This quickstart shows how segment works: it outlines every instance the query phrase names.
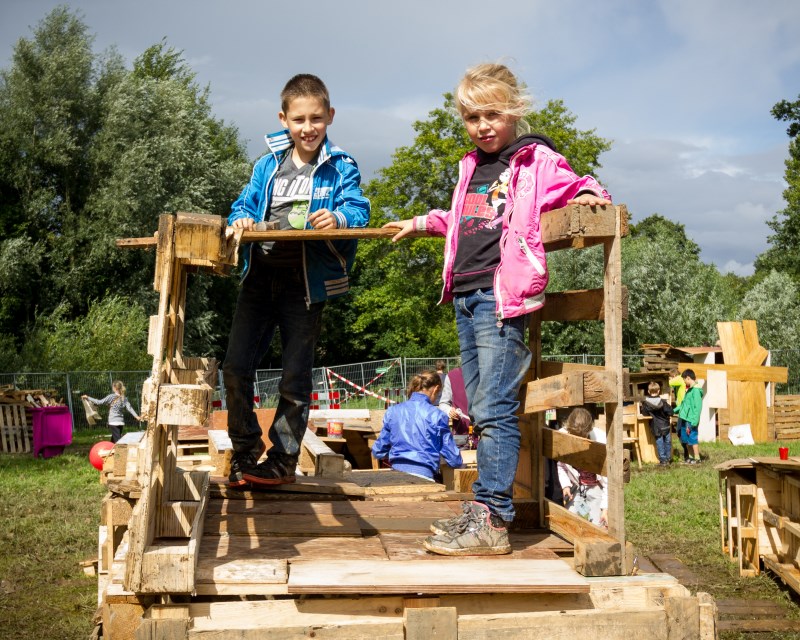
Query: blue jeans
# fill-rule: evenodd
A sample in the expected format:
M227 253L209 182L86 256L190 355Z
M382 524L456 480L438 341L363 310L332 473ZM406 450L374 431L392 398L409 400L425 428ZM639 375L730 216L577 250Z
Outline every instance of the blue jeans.
M262 431L255 416L253 404L255 371L269 348L276 329L280 329L282 370L279 386L279 402L268 436L274 447L269 452L296 461L299 455L301 442L306 430L310 401L315 346L321 330L324 302L307 305L303 272L301 268L272 268L254 261L250 272L245 279L239 294L223 368L223 375L228 413L228 431L235 452L247 452L257 447Z
M655 437L656 448L658 457L660 462L671 462L672 456L672 445L671 430L661 435Z
M513 484L519 457L520 435L516 413L519 406L518 391L530 365L531 355L524 338L526 316L501 320L498 327L495 298L492 289L481 289L456 296L454 302L465 389L469 404L469 414L480 437L477 453L478 480L472 486L476 501L486 505L492 513L509 522L515 517L512 499Z

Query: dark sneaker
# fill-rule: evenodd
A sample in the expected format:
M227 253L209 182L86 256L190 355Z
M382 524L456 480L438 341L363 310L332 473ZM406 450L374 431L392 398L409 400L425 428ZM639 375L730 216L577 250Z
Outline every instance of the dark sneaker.
M466 518L477 508L483 507L479 503L473 502L463 502L461 506L462 508L462 514L449 518L440 519L433 522L430 526L430 531L434 534L440 536L452 536L454 529L458 527L462 521Z
M255 485L275 485L292 483L296 482L295 473L296 462L275 457L271 458L268 457L265 461L245 471L243 475L245 480Z
M426 549L437 554L453 556L476 555L502 555L512 553L506 525L500 518L491 514L487 507L479 503L471 503L473 506L458 524L453 527L451 535L436 535L427 537L423 544Z
M233 488L242 487L249 483L244 478L244 472L256 466L260 457L266 449L266 445L260 439L256 449L246 452L234 452L232 456L230 467L230 473L228 481L228 486Z

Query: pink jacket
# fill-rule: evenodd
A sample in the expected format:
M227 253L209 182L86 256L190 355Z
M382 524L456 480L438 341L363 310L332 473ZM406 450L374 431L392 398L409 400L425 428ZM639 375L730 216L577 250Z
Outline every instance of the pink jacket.
M544 291L548 282L548 275L540 225L540 216L544 212L566 206L568 200L583 192L590 192L610 200L610 195L592 176L579 177L571 169L564 157L544 145L534 143L521 148L510 160L511 175L500 243L501 260L494 277L494 294L496 298L498 319L520 316L541 308L544 304ZM475 149L465 155L459 163L459 181L454 191L450 211L432 210L427 215L415 217L415 229L425 232L429 235L446 236L443 275L444 284L440 304L453 300L453 268L458 242L458 225L469 183L476 166L477 156Z

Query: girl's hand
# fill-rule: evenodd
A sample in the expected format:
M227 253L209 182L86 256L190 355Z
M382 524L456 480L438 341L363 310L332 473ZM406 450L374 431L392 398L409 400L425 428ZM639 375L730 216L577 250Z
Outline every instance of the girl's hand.
M567 503L572 500L572 495L571 488L569 487L564 487L562 490L564 503Z
M392 237L392 242L396 242L401 239L414 233L414 220L412 219L403 220L386 223L382 228L392 228L399 229L399 233Z
M611 204L610 200L589 193L585 193L573 199L568 200L566 204L575 204L587 206L599 206Z
M336 219L332 213L327 209L320 209L308 215L308 222L315 230L336 229L337 225Z
M601 512L600 516L599 525L606 528L608 527L608 520L607 509L602 509Z

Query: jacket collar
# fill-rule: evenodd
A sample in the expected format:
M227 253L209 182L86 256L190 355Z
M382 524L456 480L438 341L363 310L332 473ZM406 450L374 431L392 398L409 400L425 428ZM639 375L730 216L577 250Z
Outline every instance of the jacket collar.
M278 155L293 147L293 143L288 129L287 129L265 135L265 140L268 148L271 153ZM326 134L318 156L317 165L321 165L332 156L332 150L330 142Z

